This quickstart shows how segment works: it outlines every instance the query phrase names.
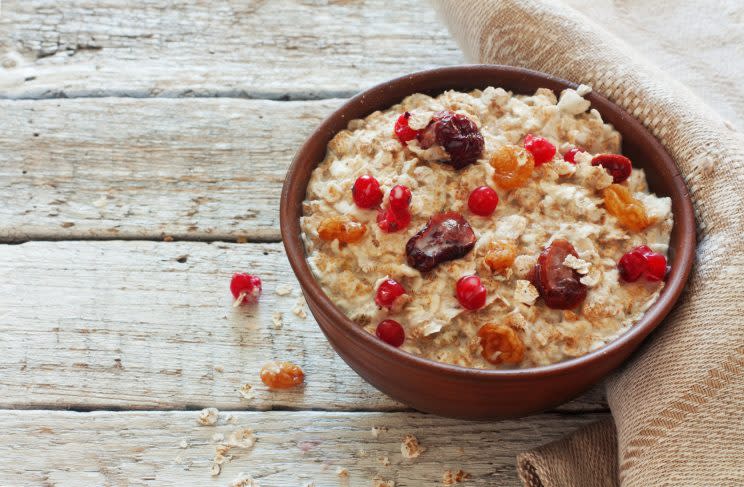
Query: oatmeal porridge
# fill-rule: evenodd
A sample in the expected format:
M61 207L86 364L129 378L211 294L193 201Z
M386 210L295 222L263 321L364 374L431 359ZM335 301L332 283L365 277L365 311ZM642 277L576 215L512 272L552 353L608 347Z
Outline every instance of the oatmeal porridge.
M352 122L329 142L325 159L315 168L308 185L301 224L308 263L325 293L355 323L388 344L429 359L475 368L522 368L550 364L588 353L617 337L635 324L659 295L667 270L667 252L672 224L671 199L649 193L644 172L620 154L621 136L584 98L590 87L562 91L559 98L549 89L538 89L533 96L518 95L493 87L467 93L449 91L435 97L415 93L389 109Z

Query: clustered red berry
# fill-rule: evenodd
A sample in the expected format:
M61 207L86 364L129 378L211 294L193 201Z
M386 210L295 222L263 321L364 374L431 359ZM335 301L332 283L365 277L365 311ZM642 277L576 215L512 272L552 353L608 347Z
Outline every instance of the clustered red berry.
M234 305L239 306L245 304L251 304L257 302L262 290L261 278L245 273L236 273L231 277L230 290L234 299Z
M424 148L429 148L435 143L439 144L447 153L450 157L448 163L456 169L460 169L476 162L482 155L485 144L483 137L477 125L465 115L448 111L436 113L427 127L418 134L419 143Z
M352 194L355 204L359 207L365 209L370 209L378 207L381 203L383 198L383 193L377 180L370 175L365 175L356 179L352 188Z
M476 310L481 308L485 305L487 296L487 289L483 285L480 278L476 275L468 275L460 278L456 284L456 296L460 304L465 308L469 310Z
M667 272L667 261L664 255L653 252L646 244L633 248L633 249L622 256L618 263L618 268L621 278L627 282L634 282L643 276L647 281L656 282L663 280Z
M471 212L480 216L490 216L495 210L499 201L499 197L495 190L487 186L480 186L472 191L468 199L468 206Z
M389 196L389 203L387 208L378 209L377 222L380 229L387 233L392 233L404 229L410 224L411 218L411 214L409 208L412 197L410 189L402 185L396 185L391 190Z
M536 167L548 162L552 160L556 153L556 147L545 138L529 134L525 136L524 143L524 148L533 155L534 161Z

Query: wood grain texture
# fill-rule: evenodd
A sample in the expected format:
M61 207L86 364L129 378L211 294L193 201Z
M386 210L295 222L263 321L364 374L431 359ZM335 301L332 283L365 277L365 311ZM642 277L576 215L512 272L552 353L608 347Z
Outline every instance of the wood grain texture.
M163 0L140 0L133 2L78 0L61 3L51 0L4 0L0 20L0 97L23 98L126 96L139 97L222 96L260 98L302 99L347 96L375 83L417 70L463 62L462 55L426 1L401 0L391 4L382 0L192 0L187 2Z
M242 409L405 410L404 406L364 383L330 348L311 316L303 319L292 313L300 292L280 244L238 244L187 242L81 241L73 242L39 242L0 246L0 408L78 408L186 409L208 407ZM293 360L304 368L308 378L304 388L282 392L270 392L258 381L258 369L271 359ZM228 285L232 272L247 271L262 276L265 292L258 307L232 308ZM605 410L603 391L599 386L582 397L560 408L564 411ZM243 383L253 384L256 398L244 400L237 391ZM283 327L276 330L272 319L275 312L283 313ZM293 296L277 296L276 291L283 286L293 289Z
M252 475L264 487L302 486L313 480L316 486L370 487L374 477L395 481L395 487L441 486L443 471L463 469L472 477L462 485L470 487L519 486L514 466L516 453L556 439L606 415L602 414L577 416L541 415L518 421L482 422L464 422L411 413L246 412L232 413L235 424L226 424L228 413L222 413L220 422L213 427L197 426L197 412L103 412L3 411L0 420L4 440L0 444L0 485L97 486L226 486L241 472ZM213 478L208 471L216 448L212 436L216 433L225 435L242 426L253 428L258 441L251 450L230 450L236 456ZM414 434L426 449L417 460L404 460L400 450L401 439L407 434ZM335 473L338 468L347 468L350 476L344 481ZM373 438L371 428L383 426L389 428ZM380 460L386 456L391 464L385 467ZM184 449L179 446L184 439L190 445Z
M291 102L231 99L106 99L0 101L0 202L0 241L95 238L160 239L167 234L179 239L234 240L241 236L254 240L279 240L278 210L280 190L292 155L321 120L341 104L342 100Z

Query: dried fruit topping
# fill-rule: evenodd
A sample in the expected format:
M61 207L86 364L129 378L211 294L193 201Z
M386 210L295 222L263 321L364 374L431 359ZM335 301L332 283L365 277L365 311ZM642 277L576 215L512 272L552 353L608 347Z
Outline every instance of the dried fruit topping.
M469 223L458 212L443 212L431 217L424 228L422 229L407 242L406 251L408 264L422 272L426 272L436 267L439 263L460 258L466 255L474 246L476 242L476 237Z
M413 129L409 127L409 123L408 121L411 115L409 112L404 112L397 120L394 127L394 133L401 143L405 144L408 141L415 139L419 135L419 131Z
M430 122L428 127L419 134L419 142L422 147L429 148L435 140L450 156L449 164L456 169L460 169L475 162L481 157L484 147L484 139L477 125L465 115L448 111L436 113Z
M632 231L640 232L650 224L643 203L632 196L627 187L616 184L612 184L604 190L603 194L605 207L608 213L616 217L621 225Z
M618 268L621 278L627 282L633 282L644 276L648 281L657 282L663 280L667 272L667 262L666 258L663 254L655 253L648 246L642 245L633 249L622 256L618 263Z
M499 201L498 194L491 188L487 186L480 186L472 191L468 200L468 206L471 212L477 215L484 216L490 216L495 210Z
M461 277L456 284L456 297L462 306L469 310L476 310L482 308L485 304L487 296L487 289L483 286L480 278L475 275Z
M575 158L578 153L581 152L586 152L585 148L579 147L573 147L573 148L566 152L563 157L565 161L566 161L572 164L576 164Z
M321 239L325 241L331 241L336 239L343 243L353 243L358 241L363 237L366 232L366 227L364 223L359 222L352 217L336 216L325 218L318 227L318 234Z
M552 160L556 153L556 147L545 138L529 134L525 136L524 143L524 148L531 153L534 158L535 166L539 166Z
M410 224L411 218L411 214L407 209L401 210L396 210L389 206L387 209L379 209L377 217L377 222L380 229L387 233L392 233L406 228Z
M512 266L516 257L516 247L512 242L504 240L498 240L489 242L484 259L485 264L494 272L503 274L508 269Z
M274 361L263 366L260 371L260 377L263 383L270 388L275 389L285 389L294 387L303 383L304 379L304 372L300 367L290 362L285 362Z
M515 330L505 325L488 323L482 326L477 333L482 349L481 353L484 359L493 364L518 364L523 360L525 347L522 341L515 331Z
M390 191L389 197L389 201L390 207L394 209L399 211L408 209L409 205L410 205L412 196L411 191L408 187L401 185L395 185Z
M257 302L262 290L262 284L259 277L244 273L236 273L231 277L230 290L234 298L234 306L239 306L245 304L253 303Z
M490 164L494 169L493 181L500 187L509 190L518 188L527 184L533 172L535 165L534 157L524 149L513 146L504 146L495 151L490 160Z
M378 287L375 296L375 302L378 306L389 309L393 307L397 298L407 293L406 292L405 288L399 283L393 279L387 278Z
M353 200L358 207L366 209L376 208L382 202L383 194L378 181L373 177L369 175L365 175L356 179L352 189Z
M405 332L401 324L396 321L388 319L379 323L376 329L376 336L389 345L396 347L400 347L405 341Z
M562 264L568 254L578 258L576 251L568 241L560 239L554 241L541 253L535 266L534 281L533 283L548 307L555 309L570 309L575 307L586 297L587 287L579 281L581 276L573 269Z
M613 178L615 184L620 183L628 179L632 171L632 163L627 157L617 154L599 154L594 157L591 162L593 166L601 165Z

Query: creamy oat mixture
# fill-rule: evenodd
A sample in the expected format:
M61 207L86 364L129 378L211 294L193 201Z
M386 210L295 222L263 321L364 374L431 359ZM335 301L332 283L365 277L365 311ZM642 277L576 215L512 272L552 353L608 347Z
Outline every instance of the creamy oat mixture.
M672 224L671 200L649 193L643 171L634 167L629 178L621 183L644 207L649 226L641 230L629 230L607 211L603 195L614 179L603 166L590 164L595 154L620 153L620 134L581 98L590 88L563 91L559 101L549 89L540 89L532 96L515 95L502 89L490 87L468 93L449 91L434 98L416 93L387 110L375 112L362 120L354 120L329 143L326 158L314 171L308 186L301 222L308 262L326 294L354 321L373 335L379 322L390 318L401 324L406 333L401 349L433 360L475 368L510 368L541 366L585 354L615 338L637 322L658 295L664 283L641 279L628 283L619 278L618 262L625 253L641 244L666 257ZM465 115L477 125L486 143L479 160L459 170L443 162L448 155L437 143L425 150L417 138L402 144L393 133L393 127L403 112L410 112L409 127L415 130L425 129L436 113L446 110ZM407 263L406 244L436 212L456 211L468 221L477 239L475 247L463 257L442 263L424 274ZM541 252L557 238L571 242L578 256L568 255L563 264L574 271L586 289L586 298L571 310L551 309L546 305L530 275ZM494 182L490 157L504 146L522 147L526 134L542 135L558 149L552 160L536 168L524 186L507 191ZM357 177L369 174L377 178L385 195L381 207L387 207L389 190L395 185L406 185L411 191L410 224L398 232L386 233L377 225L377 210L358 208L350 191ZM523 356L517 364L485 360L478 330L488 323L509 326L524 346ZM318 228L323 220L335 216L352 217L367 226L363 238L349 244L319 239ZM485 306L473 312L464 308L454 293L458 278L477 273L488 292ZM468 208L468 196L474 188L486 185L497 191L500 200L494 213L486 217L474 215ZM483 262L491 241L509 242L517 249L514 263L502 272L494 272ZM378 285L388 277L402 284L407 293L393 309L381 308L373 300ZM575 164L565 161L562 155L576 146L586 150L575 155Z

